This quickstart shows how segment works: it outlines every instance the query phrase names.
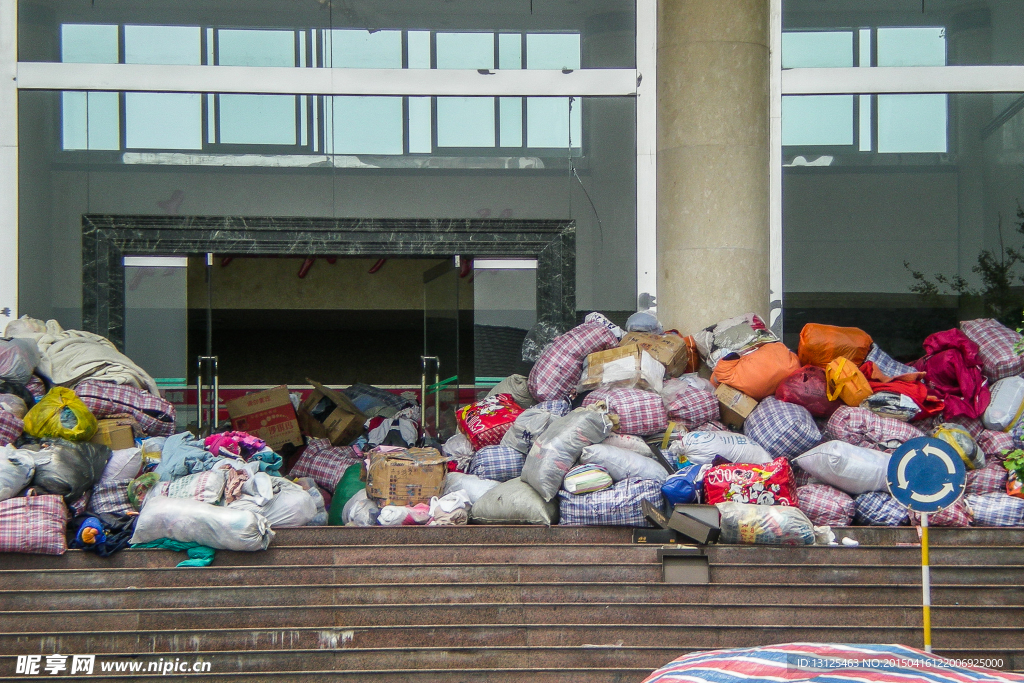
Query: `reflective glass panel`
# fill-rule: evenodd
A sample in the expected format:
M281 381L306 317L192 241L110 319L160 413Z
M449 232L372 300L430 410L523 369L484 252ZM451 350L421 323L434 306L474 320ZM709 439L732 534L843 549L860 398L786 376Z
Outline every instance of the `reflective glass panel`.
M786 96L782 98L782 137L783 145L853 145L854 97L850 95L825 95L823 96Z
M337 154L403 154L403 105L401 97L334 97L333 118L333 152Z
M431 66L431 43L429 31L409 31L407 35L408 67L418 69L429 69Z
M526 61L528 69L570 69L574 70L580 68L580 34L526 34Z
M435 37L436 43L436 65L438 69L494 69L494 33L437 33Z
M581 100L577 98L573 102L570 114L570 98L548 97L527 97L527 148L559 148L564 149L569 147L578 148L582 146Z
M66 150L116 150L120 148L119 94L110 92L62 92L62 148Z
M498 68L503 69L520 69L523 67L522 60L522 38L521 34L503 34L498 34L499 48L499 61Z
M217 33L218 64L230 66L266 66L289 67L295 66L295 31L219 29Z
M402 31L334 30L331 33L331 52L329 66L337 68L384 68L395 69L402 68Z
M61 27L61 61L77 63L118 63L119 59L118 44L118 25L109 25L66 24Z
M495 98L485 97L437 97L437 147L493 147L495 143Z
M946 52L945 27L934 28L907 27L909 28L879 28L877 32L877 66L886 67L929 66L944 66L946 62Z
M433 152L432 137L432 97L409 97L408 101L409 121L408 120L409 138L408 148L410 153L429 153Z
M853 39L854 35L852 31L836 32L784 32L782 36L782 68L813 67L853 67Z
M202 95L191 93L133 93L125 93L125 116L126 146L130 149L202 149Z
M219 95L219 104L220 142L230 144L252 144L293 145L297 144L296 117L296 97L289 95L232 95Z
M124 29L125 41L125 63L144 64L197 65L201 62L201 49L200 28L185 26L156 26L126 25Z
M926 152L945 153L947 149L947 125L948 115L947 96L942 94L902 94L898 95L878 95L878 151L884 153L922 153Z

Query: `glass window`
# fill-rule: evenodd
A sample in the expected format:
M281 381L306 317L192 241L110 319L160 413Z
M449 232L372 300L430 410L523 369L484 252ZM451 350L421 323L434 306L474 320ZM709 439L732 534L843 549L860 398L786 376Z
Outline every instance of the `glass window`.
M130 149L202 149L202 134L201 95L192 93L125 93L125 121L126 147Z
M432 97L409 97L408 102L409 115L408 119L409 139L408 147L410 153L429 153L433 152L432 131Z
M296 145L296 97L289 95L225 95L219 95L219 142L229 144L243 144Z
M328 66L339 68L364 68L395 69L402 68L402 31L332 30L331 35L331 54Z
M278 30L220 29L216 32L217 40L217 56L219 65L233 66L294 67L296 50L295 43L295 32Z
M884 67L933 66L944 66L946 62L946 51L945 28L928 28L910 27L908 28L879 28L877 32L877 66Z
M822 96L786 96L782 98L782 142L784 146L806 146L811 145L830 146L853 145L854 117L854 95L824 95Z
M499 48L499 61L498 68L503 69L520 69L523 67L522 62L522 38L521 34L516 33L514 34L498 34Z
M119 63L118 38L118 25L64 24L61 28L61 61L72 63Z
M580 68L580 34L527 34L526 39L527 69L570 69L574 70Z
M502 147L523 147L523 97L500 97L499 102L500 140L498 144Z
M408 68L421 69L427 69L431 68L431 40L429 31L409 31L407 35Z
M155 26L125 25L124 30L125 54L125 63L140 64L199 65L201 61L200 27L178 26Z
M119 94L110 92L63 92L62 97L62 148L66 150L116 150L120 148L120 139Z
M803 32L785 32L782 36L782 68L812 67L819 68L836 67L853 67L854 35L852 31L837 32L817 31L807 31Z
M333 97L333 153L342 154L377 154L390 155L403 153L403 105L401 97L343 97Z
M494 33L437 33L435 37L436 41L436 65L438 69L494 69Z
M495 147L495 98L487 97L437 97L437 147Z
M945 153L947 149L947 127L948 119L947 96L942 94L902 94L898 95L878 95L878 151L884 153L916 153L930 152Z
M1019 326L1024 293L1018 286L1024 276L1024 264L1016 263L1010 252L1024 248L1018 204L1024 195L1024 111L1014 108L1021 94L878 95L878 152L932 152L925 154L892 154L884 159L851 151L830 152L831 164L793 165L793 157L801 152L783 152L783 272L786 340L793 342L806 321L859 327L867 331L884 350L905 361L922 356L921 341L929 334L954 327L960 321L992 316L1015 328ZM1002 263L1012 264L1007 274L1014 284L1008 292L989 285ZM947 117L972 135L945 137ZM963 287L956 290L946 284L962 277Z
M570 98L548 97L527 97L527 148L554 148L565 149L571 147L582 148L581 104L577 97L570 106Z

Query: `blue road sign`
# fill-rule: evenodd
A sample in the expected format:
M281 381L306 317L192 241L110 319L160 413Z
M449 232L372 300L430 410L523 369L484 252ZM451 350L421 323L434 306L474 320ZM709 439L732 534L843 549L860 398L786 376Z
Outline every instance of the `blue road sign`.
M952 504L963 494L966 482L966 469L961 457L951 445L937 438L919 437L907 441L892 454L888 467L888 489L892 496L905 507L920 513L938 512Z

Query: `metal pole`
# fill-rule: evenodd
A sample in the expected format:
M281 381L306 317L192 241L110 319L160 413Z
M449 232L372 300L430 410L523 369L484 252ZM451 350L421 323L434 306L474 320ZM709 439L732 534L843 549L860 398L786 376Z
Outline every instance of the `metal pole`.
M922 580L923 602L923 632L924 648L927 653L932 653L931 636L931 626L930 609L931 605L930 592L929 542L928 513L921 513L921 520L922 535L921 539L922 557Z

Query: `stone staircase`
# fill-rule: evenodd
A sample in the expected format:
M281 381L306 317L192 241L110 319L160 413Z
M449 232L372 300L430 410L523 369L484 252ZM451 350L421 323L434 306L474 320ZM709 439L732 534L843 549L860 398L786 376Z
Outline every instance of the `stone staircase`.
M61 557L0 554L0 680L36 680L16 673L16 655L92 654L97 656L92 680L142 680L164 676L146 667L176 662L208 662L208 673L188 676L191 680L286 681L564 681L613 682L641 681L648 673L688 651L800 641L922 644L919 540L914 528L854 528L836 531L861 541L860 547L708 546L709 584L664 584L658 546L632 543L629 528L470 527L314 528L280 530L270 550L260 553L218 552L213 567L176 569L183 555L159 550L132 550L104 559L74 550ZM1024 529L932 529L933 639L937 653L952 657L1002 660L1003 669L1024 670ZM126 671L101 673L102 663L120 664Z

